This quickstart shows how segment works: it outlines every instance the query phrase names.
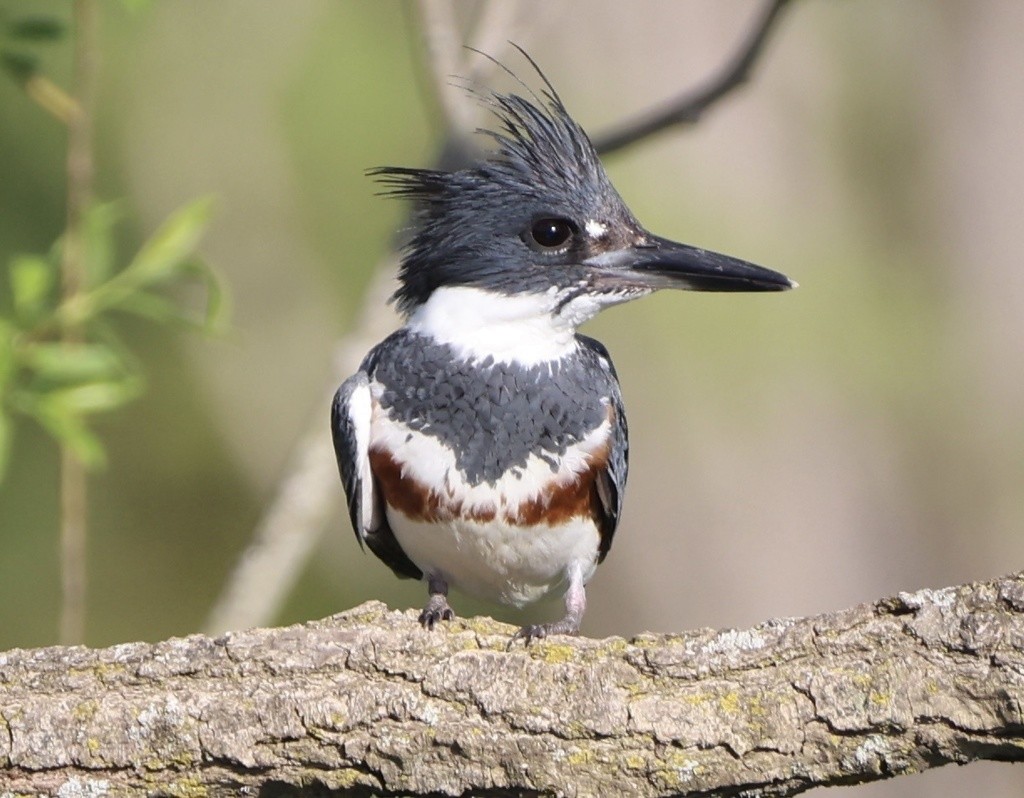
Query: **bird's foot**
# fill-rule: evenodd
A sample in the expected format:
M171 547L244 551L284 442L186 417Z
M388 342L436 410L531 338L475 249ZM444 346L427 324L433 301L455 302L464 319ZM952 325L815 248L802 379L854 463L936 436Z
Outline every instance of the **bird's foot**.
M527 647L534 639L542 639L550 635L562 634L575 636L579 634L586 606L586 595L580 566L576 565L569 569L568 575L569 585L565 597L566 615L560 621L537 625L525 625L510 639L507 648L511 647L517 640L523 640Z
M569 615L557 622L535 625L525 625L511 639L508 645L509 649L517 640L523 640L528 647L534 639L542 639L550 635L562 634L575 636L579 634L580 628L580 619Z
M432 630L438 622L443 621L452 620L455 616L453 611L448 603L446 596L441 594L431 594L427 604L419 615L419 622L426 630Z

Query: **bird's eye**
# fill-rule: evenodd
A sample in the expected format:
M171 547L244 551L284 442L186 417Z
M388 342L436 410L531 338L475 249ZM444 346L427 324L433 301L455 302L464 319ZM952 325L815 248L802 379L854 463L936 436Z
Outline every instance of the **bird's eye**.
M534 221L524 237L527 243L538 251L555 250L563 248L576 231L575 225L568 220L561 218L544 218Z

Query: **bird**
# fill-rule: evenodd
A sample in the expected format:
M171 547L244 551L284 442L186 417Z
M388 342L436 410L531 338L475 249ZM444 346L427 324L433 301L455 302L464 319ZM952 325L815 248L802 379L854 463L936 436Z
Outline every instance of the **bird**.
M451 171L391 166L370 169L385 194L414 202L414 227L402 253L394 301L405 323L369 351L356 373L341 383L331 406L331 431L349 515L357 539L400 577L425 581L428 597L418 621L429 630L455 617L448 590L519 608L550 594L563 593L565 613L558 621L522 626L510 641L579 634L586 606L586 585L608 553L621 517L628 466L628 429L620 384L607 348L577 329L602 310L666 289L701 291L782 291L796 285L781 273L730 256L659 237L641 226L612 184L591 141L534 60L520 49L543 85L535 90L500 63L518 83L513 91L473 91L493 115L493 125L481 131L493 146L472 165Z

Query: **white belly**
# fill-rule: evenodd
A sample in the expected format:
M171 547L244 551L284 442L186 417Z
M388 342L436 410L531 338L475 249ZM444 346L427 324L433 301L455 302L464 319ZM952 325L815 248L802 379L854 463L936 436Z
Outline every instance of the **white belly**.
M520 607L564 586L569 566L578 566L586 584L596 570L599 534L595 524L589 519L577 518L555 527L543 525L527 528L511 525L502 520L500 515L491 521L456 520L440 523L414 521L389 508L387 513L390 526L405 553L426 574L438 574L451 586L471 596Z
M589 467L596 452L606 452L612 422L606 420L583 439L558 455L558 467L553 471L548 460L532 454L521 468L511 469L496 482L469 484L458 468L454 453L436 438L387 417L386 413L374 410L370 448L384 449L401 468L402 478L417 486L419 491L430 490L450 511L440 519L412 518L391 506L386 507L388 522L402 550L425 575L440 575L449 585L469 595L519 607L565 586L568 568L575 568L587 582L596 568L600 536L594 519L580 515L552 525L519 526L509 522L518 515L517 509L558 487L574 484Z

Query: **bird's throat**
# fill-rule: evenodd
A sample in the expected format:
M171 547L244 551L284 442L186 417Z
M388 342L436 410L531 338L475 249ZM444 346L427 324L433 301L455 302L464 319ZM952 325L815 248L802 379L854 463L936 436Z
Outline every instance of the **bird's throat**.
M555 292L511 296L483 289L463 286L437 288L425 303L414 309L407 322L407 327L412 331L449 345L459 354L469 359L481 360L491 357L495 361L530 366L563 358L576 350L575 324L555 312L559 300Z

